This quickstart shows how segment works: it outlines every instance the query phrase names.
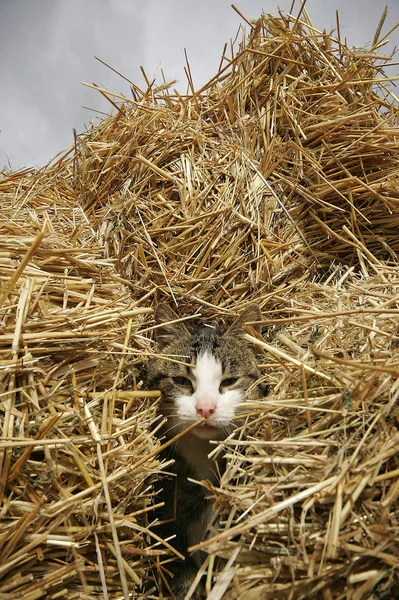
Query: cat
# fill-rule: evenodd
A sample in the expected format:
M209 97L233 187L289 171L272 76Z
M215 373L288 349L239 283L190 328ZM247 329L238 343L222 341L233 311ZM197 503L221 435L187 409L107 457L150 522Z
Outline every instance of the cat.
M190 554L187 549L203 540L212 514L212 503L207 497L204 487L189 481L188 478L216 483L224 465L223 455L219 456L217 463L207 457L215 447L209 440L223 440L239 425L236 416L239 407L246 398L257 399L265 395L266 387L259 382L260 374L254 350L245 338L244 322L262 320L261 312L257 304L250 304L228 329L223 330L208 326L188 328L167 304L162 303L156 308L154 316L156 324L154 329L157 357L150 360L147 367L146 384L147 389L159 389L162 393L158 411L167 421L158 434L164 441L170 439L196 423L195 427L181 437L161 454L161 459L174 459L174 465L168 469L176 476L171 478L165 477L155 485L157 492L156 500L165 502L164 507L156 511L156 518L162 523L153 529L162 538L176 536L169 543L186 558L182 561L177 559L165 566L173 576L165 578L166 586L177 600L183 600L203 560L203 552ZM192 597L197 600L205 597L202 589L199 585ZM254 329L260 334L260 326L254 325Z

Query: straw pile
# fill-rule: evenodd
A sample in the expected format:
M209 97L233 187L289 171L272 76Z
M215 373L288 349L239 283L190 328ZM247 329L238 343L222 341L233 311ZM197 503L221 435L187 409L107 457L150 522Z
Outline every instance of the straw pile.
M152 305L162 299L177 305L181 315L228 321L250 301L259 302L265 318L263 339L250 338L258 346L263 377L271 386L271 394L262 402L247 404L247 425L224 443L230 461L219 488L208 488L216 504L211 538L205 542L208 598L388 599L398 597L399 535L399 377L399 249L398 102L381 67L391 59L382 55L381 25L369 50L350 49L339 36L315 31L302 5L297 16L265 16L247 24L251 33L228 58L226 46L218 73L203 89L195 90L187 63L189 91L185 97L173 90L174 83L150 84L144 91L132 83L132 99L101 89L114 107L114 114L76 140L72 151L40 172L4 173L0 181L2 208L0 236L1 377L0 508L0 599L143 597L143 585L167 558L165 548L147 529L151 521L151 482L161 471L153 435L156 393L141 388L142 371L151 352ZM149 598L160 597L154 588Z

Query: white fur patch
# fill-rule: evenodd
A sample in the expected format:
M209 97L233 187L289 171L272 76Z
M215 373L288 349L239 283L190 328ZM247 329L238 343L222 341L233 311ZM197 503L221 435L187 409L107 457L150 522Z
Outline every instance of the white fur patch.
M176 398L176 413L173 418L174 424L183 429L201 419L201 415L197 411L197 406L205 405L214 407L206 422L207 427L194 428L193 433L198 437L204 439L223 439L232 425L232 420L235 415L237 407L244 399L242 392L238 390L226 390L221 394L220 387L222 380L222 366L211 353L205 353L198 357L196 366L192 368L192 380L194 391L192 395L182 395Z
M212 354L206 353L197 358L196 366L191 369L196 381L195 390L196 397L198 398L202 395L209 395L215 398L218 396L222 375L222 369L221 365Z

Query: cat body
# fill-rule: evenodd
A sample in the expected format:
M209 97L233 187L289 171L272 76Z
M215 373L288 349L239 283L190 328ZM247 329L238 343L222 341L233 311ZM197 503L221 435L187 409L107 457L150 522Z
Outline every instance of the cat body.
M191 427L190 431L180 437L162 453L162 458L175 461L169 469L175 476L163 479L156 484L158 494L157 498L166 504L155 514L161 524L153 530L163 538L175 536L169 543L185 557L185 562L178 560L166 565L173 575L167 582L175 597L179 600L184 598L203 559L202 553L189 554L187 549L203 540L212 514L212 506L204 487L188 480L207 480L215 484L224 467L224 460L221 454L216 462L207 456L215 447L209 440L223 440L238 426L237 415L240 406L248 396L254 399L264 395L264 387L257 383L260 374L254 352L244 336L244 322L261 320L261 314L258 306L252 303L227 330L220 330L213 327L202 326L189 330L166 304L160 304L155 311L156 326L154 330L158 357L149 360L146 382L147 388L161 390L162 396L159 406L159 413L167 420L159 434L163 440L172 438ZM195 598L203 598L201 591L197 588Z

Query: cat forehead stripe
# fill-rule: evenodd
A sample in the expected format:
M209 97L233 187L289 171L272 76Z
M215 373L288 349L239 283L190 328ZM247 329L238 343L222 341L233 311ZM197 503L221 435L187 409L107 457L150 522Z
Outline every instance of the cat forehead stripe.
M200 391L214 392L218 390L222 374L222 368L221 364L214 355L208 352L205 352L197 358L197 362L195 367L192 371L196 378L197 390Z

